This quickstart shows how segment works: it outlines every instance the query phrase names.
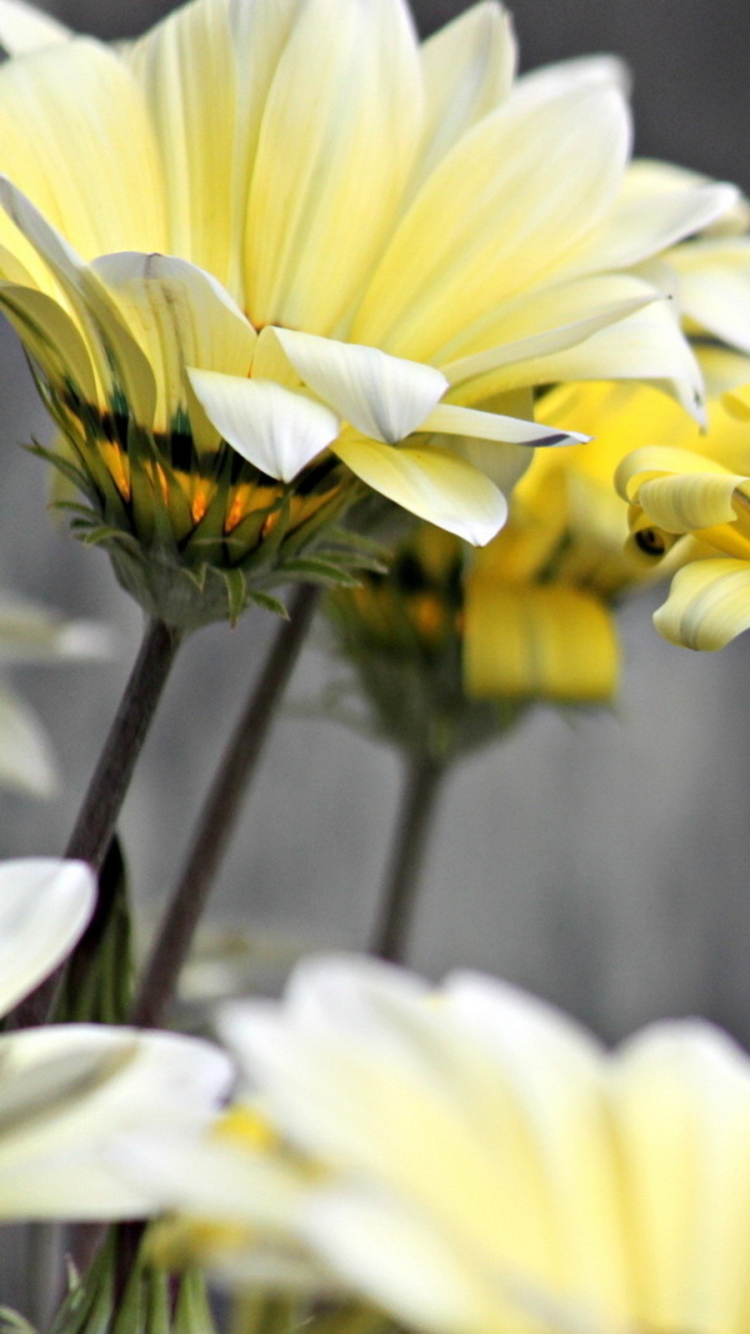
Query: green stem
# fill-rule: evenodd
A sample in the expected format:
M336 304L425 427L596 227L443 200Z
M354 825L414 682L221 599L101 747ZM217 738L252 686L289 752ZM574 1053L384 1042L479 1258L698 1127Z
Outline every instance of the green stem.
M85 796L65 853L65 857L84 860L99 872L105 859L135 767L181 640L181 634L157 619L147 622L140 650ZM16 1008L10 1026L18 1028L34 1026L48 1022L62 977L63 964ZM74 960L88 959L100 936L102 920L109 916L110 905L101 894L93 918L72 956Z
M445 769L445 764L425 752L409 756L407 765L405 791L385 880L385 887L372 939L371 952L382 959L403 963L415 907L421 871Z
M175 993L179 975L191 947L192 940L253 777L275 713L298 658L317 605L319 589L303 584L292 599L289 620L281 625L257 685L253 689L220 764L198 820L196 832L182 874L162 922L159 933L143 975L133 1011L132 1022L143 1027L157 1026Z

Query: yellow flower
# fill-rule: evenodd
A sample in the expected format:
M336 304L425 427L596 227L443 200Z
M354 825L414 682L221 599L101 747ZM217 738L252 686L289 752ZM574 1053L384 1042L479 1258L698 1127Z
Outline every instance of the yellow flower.
M192 1144L161 1146L156 1138L139 1166L166 1202L213 1225L232 1222L231 1255L213 1249L212 1263L220 1273L225 1259L233 1282L262 1280L267 1255L300 1252L322 1288L354 1291L406 1325L437 1334L649 1330L672 1334L745 1334L750 1318L746 1241L750 1224L750 1061L723 1033L698 1020L656 1023L610 1054L587 1032L555 1008L484 975L458 973L436 991L411 974L359 958L323 958L302 964L280 1004L236 1003L225 1012L220 1026L283 1142L257 1149L241 1133L205 1141L194 1159ZM177 1224L190 1236L189 1217Z
M618 470L617 481L621 493L630 503L630 521L635 541L658 557L669 551L671 565L679 564L667 601L654 615L654 624L667 639L679 645L702 650L718 650L750 626L750 432L747 421L738 415L742 397L731 393L711 407L708 433L701 438L683 422L672 444L641 448L625 457Z
M661 278L633 268L736 208L734 188L628 167L631 125L616 62L592 58L514 80L515 49L508 16L493 2L479 4L420 47L402 0L363 4L350 0L192 0L121 55L66 33L7 0L0 7L0 41L17 55L0 69L0 203L0 303L24 341L65 444L60 460L91 506L78 521L110 549L120 581L170 623L188 624L238 610L254 591L281 578L335 574L335 552L316 567L303 558L362 483L420 516L480 545L500 529L506 513L504 495L529 460L524 445L559 441L562 433L533 422L531 386L587 376L657 378L693 408L702 393L700 373L668 307Z

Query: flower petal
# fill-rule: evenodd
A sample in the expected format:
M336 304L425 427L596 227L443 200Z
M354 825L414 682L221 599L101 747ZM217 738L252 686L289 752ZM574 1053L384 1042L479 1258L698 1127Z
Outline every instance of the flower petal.
M395 444L420 427L429 412L441 398L449 384L441 372L432 367L389 356L378 349L275 328L273 332L289 361L303 382L363 434L385 443Z
M234 193L235 63L226 0L206 0L199 4L183 5L150 30L132 49L127 58L146 96L160 149L166 184L169 237L168 250L213 273L224 285L238 282L235 236L236 208Z
M605 701L612 698L617 688L619 672L619 649L613 620L604 603L593 594L560 584L541 586L502 584L495 580L469 579L467 585L464 663L467 694L478 697L549 698L570 701Z
M197 1135L216 1110L231 1081L232 1069L225 1056L207 1043L170 1034L108 1028L97 1025L59 1025L22 1031L0 1038L0 1064L3 1074L0 1102L0 1217L103 1219L141 1216L155 1211L153 1196L118 1169L114 1151L118 1137L136 1132L145 1123L151 1128L173 1126L176 1133Z
M579 241L586 237L613 200L628 153L629 125L627 108L618 89L594 82L568 88L527 108L514 97L464 135L431 174L398 227L365 294L351 330L353 340L382 347L395 354L427 361L456 335L456 311L467 325L553 270Z
M110 49L87 39L76 39L6 63L0 68L0 170L34 201L53 227L58 228L84 259L119 249L162 250L167 248L160 165L145 104L131 75Z
M663 298L651 285L629 275L618 274L577 280L536 290L510 302L503 303L484 320L459 332L451 348L440 351L440 366L452 384L488 374L500 368L559 352L584 340L592 334ZM484 393L493 393L491 383Z
M4 1015L62 962L81 934L90 917L96 899L96 879L90 868L81 862L49 858L27 858L0 863L0 1012Z
M511 91L517 58L517 51L510 14L492 0L481 0L443 27L424 42L421 48L425 87L425 126L417 173L417 180L423 180L436 164L465 132L507 98Z
M188 373L191 385L208 418L224 438L245 458L270 476L290 482L306 464L335 439L339 432L339 419L325 406L269 380L248 379L189 367Z
M417 41L403 0L381 0L376 4L353 4L346 0L309 0L298 14L266 100L249 199L246 240L246 306L254 325L279 324L328 334L349 307L380 248L401 197L421 131L421 77Z
M19 694L4 685L0 687L0 786L34 797L48 799L56 795L59 789L59 774L54 754L44 726L36 713Z
M448 403L443 403L435 407L423 421L421 429L425 431L434 431L450 435L461 435L478 439L535 446L553 446L586 443L591 437L574 432L559 431L554 428L497 413L481 411Z
M453 454L439 449L395 447L360 438L347 439L344 435L335 443L334 450L353 472L374 489L418 516L463 538L474 545L483 545L500 530L507 518L507 502L497 487L469 463Z
M156 375L158 393L156 429L168 430L178 410L188 408L185 366L221 371L233 377L249 373L257 334L219 282L212 276L188 262L168 256L125 253L103 257L92 264L91 269L111 293L129 330L135 335Z
M717 558L696 561L679 570L673 580L668 599L654 615L654 623L659 632L673 643L701 651L715 651L724 647L739 634L750 628L750 565L747 560Z
M750 1226L750 1078L746 1055L723 1033L699 1019L651 1025L619 1050L612 1068L612 1112L626 1192L624 1202L633 1253L638 1255L642 1282L633 1315L633 1322L641 1328L679 1329L697 1321L703 1329L740 1330L748 1309L746 1240Z
M58 21L36 7L19 0L0 0L0 44L11 57L25 54L45 46L69 40L72 35L71 31Z

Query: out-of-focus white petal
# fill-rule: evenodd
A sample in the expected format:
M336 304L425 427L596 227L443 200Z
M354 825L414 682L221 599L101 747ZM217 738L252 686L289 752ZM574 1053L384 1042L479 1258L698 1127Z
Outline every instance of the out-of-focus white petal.
M176 1136L197 1137L227 1093L233 1071L227 1058L210 1044L176 1035L84 1025L61 1025L22 1031L0 1038L0 1217L103 1219L145 1216L160 1207L152 1192L138 1185L118 1166L114 1147L124 1135L170 1127ZM7 1089L5 1127L3 1123L3 1089Z
M82 932L93 909L96 892L96 879L90 868L81 862L50 858L27 858L0 863L0 1014L5 1014L51 972L66 956Z
M335 439L339 431L339 419L324 405L269 380L250 379L191 368L188 372L191 385L208 418L224 438L245 458L270 476L290 482L306 464Z
M57 793L59 776L56 759L46 731L37 714L18 693L4 685L0 687L0 786L39 798L51 798Z
M0 44L10 56L19 56L49 45L55 44L69 40L72 35L71 31L61 23L43 11L20 0L0 0Z
M448 383L442 373L433 367L389 356L378 349L276 328L274 333L289 361L303 382L362 433L384 443L395 444L417 429L448 388Z
M51 660L107 660L113 656L117 636L111 628L98 622L82 620L70 620L42 605L10 594L0 593L0 664L41 662Z

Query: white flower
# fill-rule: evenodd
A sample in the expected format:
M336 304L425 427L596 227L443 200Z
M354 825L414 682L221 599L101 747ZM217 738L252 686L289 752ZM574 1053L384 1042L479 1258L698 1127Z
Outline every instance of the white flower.
M124 1133L175 1129L182 1135L196 1134L215 1111L230 1082L231 1068L224 1054L206 1043L172 1034L90 1025L54 1025L0 1035L0 1219L90 1219L131 1218L153 1211L150 1196L110 1167L111 1144ZM85 927L95 900L95 878L86 864L49 859L30 859L0 863L0 1012L7 1013L64 959Z

